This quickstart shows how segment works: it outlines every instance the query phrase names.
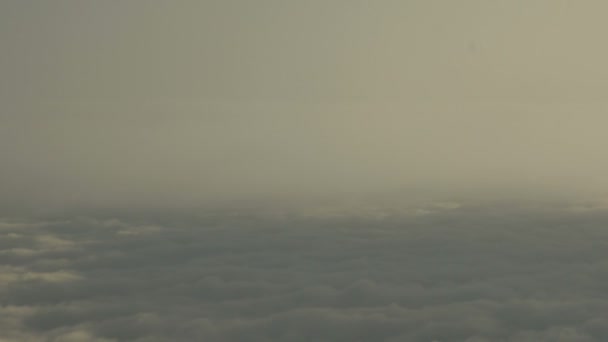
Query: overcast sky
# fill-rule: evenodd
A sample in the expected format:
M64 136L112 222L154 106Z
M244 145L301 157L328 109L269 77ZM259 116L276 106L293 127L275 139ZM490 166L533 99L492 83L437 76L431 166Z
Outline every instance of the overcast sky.
M513 191L600 191L608 190L606 148L608 69L608 48L605 42L607 3L603 1L370 1L348 0L320 1L238 0L172 1L150 0L110 1L56 1L8 0L0 2L0 160L0 201L5 205L33 207L72 206L195 205L203 201L380 192L413 187L427 189Z

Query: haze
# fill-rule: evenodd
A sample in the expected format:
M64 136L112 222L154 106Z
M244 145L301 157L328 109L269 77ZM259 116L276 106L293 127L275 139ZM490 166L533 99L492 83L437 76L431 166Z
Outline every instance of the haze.
M475 189L497 194L504 191L573 193L605 190L608 167L604 154L607 105L605 99L608 49L603 42L608 25L603 16L608 9L604 1L457 1L243 1L6 1L0 3L2 74L0 142L2 203L18 207L195 205L220 200L330 196L347 193L374 193L414 187L452 192Z

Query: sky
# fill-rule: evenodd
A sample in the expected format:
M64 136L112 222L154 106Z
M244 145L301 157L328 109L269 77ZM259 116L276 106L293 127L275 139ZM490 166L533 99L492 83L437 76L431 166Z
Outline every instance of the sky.
M0 71L3 77L0 94L0 180L2 206L20 208L167 206L194 206L224 201L379 193L413 188L446 192L483 191L500 196L507 192L564 193L604 192L608 187L604 177L608 168L604 155L607 102L603 99L608 71L603 33L608 28L603 16L608 8L604 1L374 1L186 1L25 1L5 0L0 5Z

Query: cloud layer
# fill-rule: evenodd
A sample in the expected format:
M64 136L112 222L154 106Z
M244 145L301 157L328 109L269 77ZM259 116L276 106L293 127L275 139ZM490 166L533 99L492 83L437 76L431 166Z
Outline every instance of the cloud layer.
M203 341L222 342L255 341L471 341L605 341L608 337L608 300L606 296L608 241L608 212L591 206L486 204L453 204L438 203L398 210L359 209L358 213L300 214L206 213L190 219L98 218L85 217L47 220L4 220L0 225L0 311L0 338L4 341Z

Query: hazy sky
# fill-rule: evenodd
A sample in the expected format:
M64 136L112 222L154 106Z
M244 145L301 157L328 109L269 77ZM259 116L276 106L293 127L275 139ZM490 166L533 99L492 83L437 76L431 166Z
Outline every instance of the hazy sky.
M0 201L6 206L107 205L176 204L202 201L280 196L378 192L406 187L458 189L518 189L601 190L608 188L608 161L603 150L606 144L608 73L607 20L608 4L604 1L361 1L357 0L309 1L262 0L182 1L146 0L114 1L45 1L5 0L0 3L0 155Z

